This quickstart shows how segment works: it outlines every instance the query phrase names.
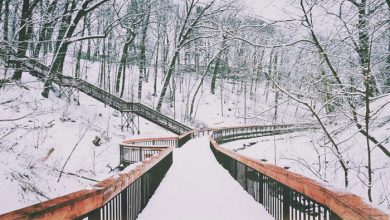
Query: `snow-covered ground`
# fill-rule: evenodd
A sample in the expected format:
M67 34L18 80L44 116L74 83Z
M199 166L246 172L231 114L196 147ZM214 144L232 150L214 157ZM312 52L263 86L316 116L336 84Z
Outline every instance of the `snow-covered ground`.
M325 186L344 190L344 176L337 159L331 149L327 147L320 147L328 145L323 142L323 134L320 130L314 131L298 132L274 136L269 136L236 141L223 144L222 146L236 152L267 163L275 164L279 166L284 167L294 172L302 174L316 180ZM336 135L336 139L340 142L342 153L349 166L349 185L347 190L364 198L368 204L366 172L367 172L365 137L357 132L355 127L349 126L343 132ZM385 212L390 214L390 160L385 154L376 147L372 151L373 183L372 191L373 200L373 204ZM381 140L386 140L382 143L389 149L389 136L390 125L388 116L385 116L376 122L372 132L373 136ZM337 131L345 124L339 122L335 129L333 130ZM386 114L390 108L388 105L381 115ZM379 104L375 103L373 107ZM381 103L385 102L381 99Z
M0 199L0 213L6 212L74 191L96 182L65 174L57 184L59 172L73 148L80 141L66 166L64 171L95 180L100 180L110 175L108 164L113 167L119 163L119 152L118 143L124 139L135 137L130 131L120 131L120 115L112 109L82 93L79 94L80 102L79 107L73 100L69 105L64 98L59 99L51 92L49 99L42 98L41 93L43 84L24 72L21 85L8 85L0 90L0 175L1 193L11 199ZM176 76L177 87L174 107L165 102L163 112L167 115L194 127L214 127L244 124L269 124L273 121L274 109L274 99L273 92L269 90L268 97L263 81L253 85L252 90L248 83L245 95L243 84L225 80L217 80L216 95L210 95L210 79L207 77L195 101L196 121L187 121L184 116L200 78L199 74L187 73ZM288 166L292 170L319 180L327 181L337 186L343 186L343 178L335 167L336 161L329 150L318 151L314 146L323 143L323 134L316 132L267 137L226 144L225 146L232 149L241 148L243 143L259 141L257 144L238 152L260 159L265 159L269 162L274 162L274 137L276 141L276 163L281 166ZM364 140L361 135L350 136L357 133L353 126L347 126L341 119L334 127L334 132L339 132L338 141L342 142L348 159L352 162L350 176L357 176L351 179L350 190L366 198L361 179L364 179L365 151ZM382 209L390 211L390 192L389 161L376 147L373 151L375 179L374 184L374 198ZM375 122L372 124L374 135L378 140L385 140L384 145L389 146L390 116L389 97L383 97L372 104L373 112L382 109L375 117ZM306 111L291 101L287 101L285 96L280 95L277 123L303 123L310 118ZM132 66L127 73L125 99L137 101L134 97L137 92L138 78L137 67ZM173 136L173 134L141 118L141 137L152 137ZM152 107L157 105L158 97L153 96L153 76L143 83L143 98L141 102ZM99 64L83 61L83 70L89 71L88 78L84 72L82 78L97 86ZM68 56L64 75L73 75L74 62ZM102 145L96 148L91 142L97 136L102 137ZM157 94L162 90L159 83ZM163 82L160 77L157 82Z
M113 174L107 166L116 167L119 163L119 143L124 139L137 136L143 137L162 136L173 136L175 135L145 120L140 121L142 135L134 135L128 130L120 131L120 115L112 109L84 94L79 93L80 103L79 107L73 99L69 104L65 98L58 98L51 92L49 99L42 98L41 94L43 83L24 72L20 86L13 84L0 89L0 193L2 197L0 201L0 213L6 212L79 190L97 182L64 173L58 183L59 172L75 146L75 150L66 165L64 171L94 180L101 180ZM95 146L92 142L96 135L102 139L100 146Z
M190 72L174 73L176 88L169 87L162 108L162 112L176 120L195 127L209 127L230 126L242 124L270 124L273 120L274 108L274 93L271 88L265 88L265 81L254 81L251 83L238 82L226 79L218 79L216 86L215 95L210 95L211 85L211 80L210 75L206 77L195 100L193 118L190 120L184 116L188 115L189 107L194 95L195 91L200 83L203 72L196 73ZM150 72L148 81L143 81L142 99L138 100L137 96L138 90L138 77L139 71L138 66L130 65L126 72L126 81L123 99L130 101L140 102L152 107L156 107L162 87L163 77L162 69L158 69L157 86L157 96L153 95L154 77L153 75L154 69L150 66L147 71ZM280 93L278 102L279 104L278 109L280 116L277 120L280 123L288 123L301 122L305 120L307 111L297 107L296 103ZM100 63L81 60L81 78L96 86L99 86L98 74L100 71ZM70 67L64 70L64 75L74 76L74 69L76 65L76 61L71 57L67 57L65 65ZM113 76L110 83L112 92L116 81ZM115 66L112 66L110 73L115 76ZM108 91L107 86L101 88ZM170 99L175 100L175 102L170 102Z
M163 220L196 219L247 219L273 219L260 204L253 199L230 175L216 160L209 146L208 136L191 140L181 148L174 151L173 158L173 163L160 185L146 207L140 214L138 220L146 220L155 219Z

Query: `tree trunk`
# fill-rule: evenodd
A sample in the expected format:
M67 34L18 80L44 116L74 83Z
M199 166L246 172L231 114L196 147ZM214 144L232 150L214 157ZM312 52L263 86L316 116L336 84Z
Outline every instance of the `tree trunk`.
M176 62L180 53L181 48L186 45L188 39L193 30L200 20L200 19L208 8L213 4L214 4L214 1L204 7L198 12L197 13L196 18L192 19L192 23L190 24L189 24L192 13L195 8L195 3L193 0L188 6L186 9L186 16L183 22L181 29L177 38L177 43L175 47L175 52L172 59L168 70L166 74L164 83L159 99L156 110L159 111L161 110L163 100L173 72L176 64Z
M4 7L4 13L3 30L3 40L7 42L9 41L8 35L9 35L8 31L9 19L9 10L10 10L9 8L10 0L5 0Z
M170 79L174 71L177 58L179 54L179 50L176 50L176 51L171 61L171 63L165 77L165 80L163 85L162 90L160 94L159 100L157 105L156 110L159 111L161 110L163 100L165 96L166 92L167 89L170 81Z
M20 28L18 36L17 51L17 57L19 58L23 58L26 54L26 52L28 44L26 40L27 40L27 30L28 26L29 18L30 3L29 0L23 0L22 11L20 22ZM21 78L22 72L21 68L22 66L20 62L16 62L16 69L14 74L12 78L16 80L20 80Z
M54 50L57 51L58 51L59 48L65 35L68 28L69 28L72 16L71 10L72 11L75 9L76 5L75 0L71 1L73 2L67 1L66 2L64 8L64 13L63 13L59 28L58 33L57 41L56 41Z
M221 55L223 54L220 54L218 58L216 60L214 69L211 83L211 94L215 94L216 81L219 69L220 62L221 60ZM221 48L224 48L226 43L227 36L225 34L223 37L222 45L221 43Z
M115 92L118 93L119 93L120 90L121 80L122 77L124 81L124 77L122 74L124 75L125 74L126 63L128 52L129 47L135 38L135 34L132 31L128 30L126 42L124 45L122 52L122 57L121 55L120 64L117 73L115 88ZM122 82L122 86L124 85L124 82ZM122 95L124 89L122 88Z
M60 41L58 48L59 48L54 56L50 70L44 85L44 89L42 93L42 96L47 98L50 90L52 86L52 83L55 77L60 76L62 75L57 75L62 73L63 65L69 44L69 42L66 42L66 39L70 39L72 37L77 25L82 18L89 12L95 9L108 0L101 0L100 2L96 3L90 9L86 10L92 1L93 0L87 0L83 2L80 10L77 13L73 20L69 22L69 26L63 35L64 36ZM72 8L76 7L72 3Z
M153 95L156 96L157 96L157 79L158 75L159 53L160 42L161 38L160 27L160 23L158 23L157 30L158 34L157 36L156 49L155 53L156 55L155 59L154 72L154 78Z
M91 59L91 41L89 38L87 41L87 46L86 59L89 60ZM89 36L92 34L90 22L90 19L88 15L87 17L86 15L85 20L87 27L87 31L89 32L87 32Z
M4 1L2 0L0 0L0 22L2 22L2 16L1 18L3 6Z
M47 44L46 43L50 40L49 35L50 27L52 27L53 26L55 21L45 21L40 31L40 33L38 41L34 49L33 53L33 57L36 58L38 57L43 43ZM59 1L53 1L48 8L46 12L46 15L52 15L55 10L57 6L57 2Z
M388 27L388 52L386 61L385 72L385 82L386 92L390 92L390 27ZM386 2L388 6L388 18L390 21L390 0L386 0Z
M216 57L209 61L209 62L203 74L200 82L193 96L190 107L190 111L189 115L191 118L194 110L194 105L196 97L200 89L203 84L205 77L209 71L210 68L212 63L216 60L219 59L220 55L219 57L221 50ZM222 94L221 95L222 97Z
M145 3L147 4L147 8L145 16L145 20L143 24L142 33L142 37L140 45L140 63L139 70L138 89L138 100L141 101L142 97L142 85L143 81L146 76L146 53L145 46L147 34L148 27L149 25L150 11L151 7L150 3Z
M275 95L274 99L275 109L273 118L273 122L274 124L277 123L278 115L278 107L279 93L279 89L278 91L273 83L273 88L275 92L274 97ZM279 75L277 67L278 63L278 55L276 52L274 59L273 66L274 64L273 74L275 75L276 83L279 83L280 79L279 80Z

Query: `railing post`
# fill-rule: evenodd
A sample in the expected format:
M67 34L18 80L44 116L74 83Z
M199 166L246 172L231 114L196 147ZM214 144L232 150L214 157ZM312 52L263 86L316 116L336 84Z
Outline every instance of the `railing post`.
M120 144L120 163L124 162L123 161L123 155L124 157L123 152L124 154L123 149L123 145Z
M88 214L88 220L99 220L101 219L101 215L100 208L99 208L97 209L96 209L92 211Z
M330 210L328 211L330 212L329 219L332 220L342 220L337 214Z
M259 191L259 203L262 204L263 204L264 200L263 202L264 187L263 174L261 173L260 172L258 177Z
M248 175L248 169L246 165L244 164L243 163L244 167L244 173L245 171L244 176L245 174L244 182L245 186L244 188L247 192L248 190L248 179L247 181Z
M283 194L283 198L282 202L283 206L283 220L289 220L290 218L290 211L291 201L290 194L291 190L287 187L283 185L282 184Z
M139 147L139 158L138 162L142 161L142 149L143 148Z
M128 219L128 205L129 207L128 200L128 193L129 187L126 188L126 189L121 192L121 216L122 218L120 219Z

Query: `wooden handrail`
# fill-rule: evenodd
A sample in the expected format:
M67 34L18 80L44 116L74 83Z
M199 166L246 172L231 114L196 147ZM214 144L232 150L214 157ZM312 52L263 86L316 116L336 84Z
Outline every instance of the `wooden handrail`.
M362 200L362 198L351 193L332 190L313 180L302 175L295 173L274 165L266 164L254 159L245 156L222 147L210 136L209 139L212 146L219 152L228 156L269 177L314 200L326 206L343 219L370 220L389 220L389 215L386 214L368 204Z
M134 170L123 174L119 174L117 178L111 177L98 183L94 187L76 192L44 202L22 209L11 212L0 216L0 219L28 219L32 218L51 219L71 219L83 216L89 212L102 206L106 203L163 159L173 151L173 147L162 148L160 153L152 157ZM369 219L382 220L386 220L390 219L388 215L373 207L362 200L359 196L346 192L332 190L313 180L301 175L270 164L265 164L257 160L242 155L222 147L210 136L210 143L215 150L232 158L273 179L310 198L326 206L336 214L344 219L359 219L364 220ZM133 103L127 102L111 94L80 79L76 79L76 82L83 84L94 89L102 94L108 95L122 104L133 105L132 108L137 107L151 112L183 129L189 131L182 133L179 137L147 138L124 140L122 145L125 146L129 143L134 143L148 141L160 141L168 140L178 141L182 138L188 139L188 135L194 135L195 130L190 131L190 128L160 113L156 114L154 110L139 103ZM213 131L217 132L225 129L229 129L262 127L264 128L275 127L294 127L297 125L285 125L266 125L262 126L254 125L248 125L203 129L206 131ZM35 60L26 60L34 63L42 68L49 69L46 65L42 64ZM154 149L162 147L160 146L151 147L139 145L133 147L144 147ZM310 123L305 125L312 126ZM30 59L26 57L23 59Z
M0 215L0 219L74 219L82 216L92 211L101 207L122 191L132 183L165 158L173 151L174 147L170 147L163 150L158 154L151 157L149 160L143 161L141 165L126 173L122 173L106 179L93 186L91 189L86 189L63 196L37 204L5 214Z
M160 137L158 138L147 138L131 139L127 139L121 142L125 144L128 143L132 143L148 141L152 141L167 140L178 140L178 137Z
M146 145L140 145L124 144L120 144L120 146L122 146L126 148L138 148L136 149L142 148L144 150L163 150L167 148L171 147L173 146L164 146L154 145L150 146Z
M191 135L192 133L192 136L195 132L196 134L196 130L194 130L186 132L182 134L177 138L180 139L186 137L187 135Z

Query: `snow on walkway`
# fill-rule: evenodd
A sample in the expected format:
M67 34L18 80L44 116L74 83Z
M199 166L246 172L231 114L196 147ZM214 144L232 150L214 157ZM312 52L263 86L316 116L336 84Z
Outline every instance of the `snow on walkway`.
M230 175L216 160L209 146L208 137L202 137L190 141L181 148L174 151L173 158L173 163L167 174L143 211L139 216L139 220L149 220L153 219L160 220L167 219L171 220L190 219L243 219L247 220L252 219L263 219L261 220L273 219L260 204L255 201Z

